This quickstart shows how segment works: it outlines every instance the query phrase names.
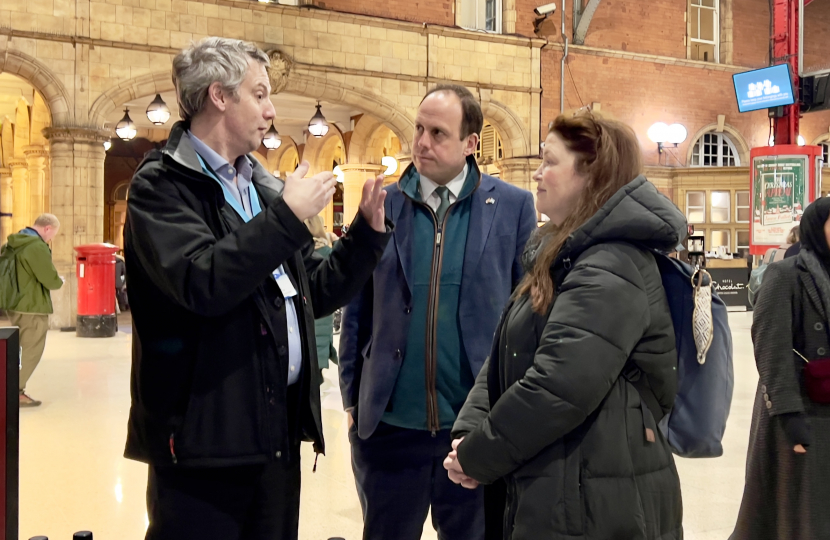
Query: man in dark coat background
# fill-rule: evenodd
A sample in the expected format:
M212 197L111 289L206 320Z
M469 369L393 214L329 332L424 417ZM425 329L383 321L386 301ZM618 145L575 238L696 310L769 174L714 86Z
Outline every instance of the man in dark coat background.
M298 533L300 481L300 440L313 441L316 453L324 452L313 318L327 315L350 300L369 278L391 235L385 224L382 177L366 181L357 218L327 260L313 254L312 238L302 221L321 212L335 193L332 173L322 173L303 180L309 164L304 163L282 184L248 154L258 147L275 114L268 74L269 57L253 44L225 38L208 38L187 48L174 59L173 74L183 121L175 124L165 147L146 156L131 182L125 231L125 249L134 325L130 416L125 457L149 463L147 540L296 540Z

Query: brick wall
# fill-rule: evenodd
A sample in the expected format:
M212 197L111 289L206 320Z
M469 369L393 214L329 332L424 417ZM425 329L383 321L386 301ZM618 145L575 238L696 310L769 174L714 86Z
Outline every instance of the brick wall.
M770 20L768 0L733 0L733 37L734 43L733 64L755 68L767 66L769 62L768 55L770 32L769 28Z
M804 69L811 67L825 69L830 69L830 0L816 0L805 8L804 29Z
M726 114L726 123L739 131L749 147L765 145L769 134L767 111L738 114L730 72L699 69L630 60L571 54L567 63L565 77L566 112L594 102L600 102L605 115L628 123L634 128L644 149L648 164L657 164L656 146L646 137L647 130L654 122L681 123L688 129L689 139L674 152L681 163L669 158L673 166L685 165L688 147L694 134L705 126L717 122L717 115ZM545 49L543 53L542 68L543 91L542 98L542 127L559 114L559 65L562 51ZM801 133L808 142L830 129L830 111L809 114L802 118Z
M606 0L601 2L591 22L585 45L595 47L684 58L686 54L684 39L686 34L685 11L685 3L674 0L653 0L646 2L632 2L628 0Z
M371 0L314 0L314 5L327 9L343 12L405 21L414 22L419 22L448 26L455 26L455 17L453 11L453 0L387 0L383 1Z

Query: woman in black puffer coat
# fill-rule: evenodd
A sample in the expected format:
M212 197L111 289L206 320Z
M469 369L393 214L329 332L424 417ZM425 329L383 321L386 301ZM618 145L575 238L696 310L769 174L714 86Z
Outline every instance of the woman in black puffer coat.
M650 250L672 251L686 235L686 220L676 207L641 175L640 149L633 131L623 124L584 114L572 118L558 117L546 139L542 164L533 177L538 183L537 209L551 219L528 245L525 277L503 315L490 356L454 426L454 449L445 463L452 479L468 488L487 483L488 538L519 540L682 540L682 507L679 481L670 448L654 422L671 409L676 393L676 349L671 317L657 264ZM647 415L645 402L630 381L644 378L659 409Z

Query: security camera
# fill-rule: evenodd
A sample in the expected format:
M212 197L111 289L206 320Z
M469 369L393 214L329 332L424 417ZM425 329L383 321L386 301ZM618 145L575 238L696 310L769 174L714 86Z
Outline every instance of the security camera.
M534 9L534 14L541 16L546 16L555 12L556 8L556 3L549 3L540 6Z

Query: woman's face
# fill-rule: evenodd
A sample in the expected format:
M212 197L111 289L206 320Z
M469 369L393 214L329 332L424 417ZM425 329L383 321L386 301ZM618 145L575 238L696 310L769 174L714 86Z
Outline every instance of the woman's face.
M537 182L537 198L536 207L539 212L548 216L555 225L561 225L574 209L586 185L587 179L576 171L575 166L577 156L567 148L561 137L555 133L548 133L542 155L543 160L540 166L533 175L533 180Z

